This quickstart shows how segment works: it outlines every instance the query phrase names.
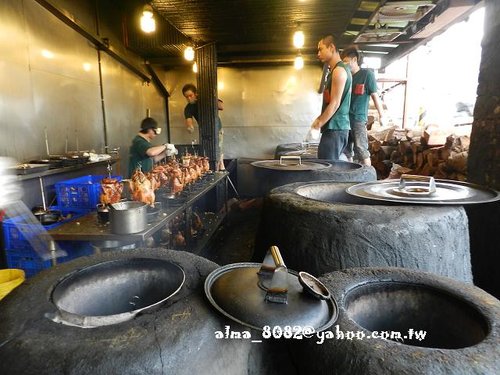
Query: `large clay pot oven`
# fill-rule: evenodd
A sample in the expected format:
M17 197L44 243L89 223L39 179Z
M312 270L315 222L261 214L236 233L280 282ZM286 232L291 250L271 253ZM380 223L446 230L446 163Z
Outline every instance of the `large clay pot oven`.
M500 343L500 301L477 287L444 277L422 272L398 268L354 268L331 273L320 278L330 291L339 304L340 314L336 325L330 329L334 338L314 338L306 342L291 342L292 351L302 359L296 362L302 373L357 375L376 374L496 374L500 365L498 350ZM346 336L349 332L356 335L349 340ZM387 339L381 339L381 335L386 335Z
M269 193L272 189L288 184L298 182L307 182L323 180L328 180L334 182L366 182L376 180L376 172L374 168L370 166L365 166L360 164L341 161L331 161L314 159L298 160L291 159L287 160L265 160L253 162L252 165L255 170L255 177L260 188L260 195L264 196Z
M303 270L315 275L319 275L337 270L354 267L386 266L410 268L426 271L468 282L472 281L467 217L463 208L459 206L417 206L373 203L348 195L344 190L353 184L333 183L326 180L312 183L299 183L287 185L273 190L264 201L261 222L256 241L255 259L259 259L269 246L274 245L279 247L290 268Z
M0 374L216 374L281 373L268 354L269 348L265 342L261 345L252 344L250 339L216 339L215 332L235 331L240 333L249 329L228 321L207 303L203 290L205 277L218 266L205 259L188 253L157 248L110 252L69 262L45 271L24 283L0 303ZM277 348L273 355L281 355L281 349Z

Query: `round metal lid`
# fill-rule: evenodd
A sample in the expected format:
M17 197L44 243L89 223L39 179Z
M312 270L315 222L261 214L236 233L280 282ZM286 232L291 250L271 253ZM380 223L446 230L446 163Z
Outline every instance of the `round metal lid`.
M282 171L306 171L319 170L331 167L330 163L323 161L304 161L298 156L283 156L278 160L268 160L256 161L251 163L254 167Z
M304 290L299 280L297 272L288 270L286 275L288 284L287 303L276 303L266 300L267 291L270 287L270 279L260 275L261 263L235 263L218 268L209 275L205 282L205 292L212 305L223 314L229 318L241 324L261 331L265 325L272 327L278 326L282 328L286 326L312 327L316 331L320 331L329 327L337 320L338 310L335 300L330 296L324 299L317 298Z
M322 299L327 299L331 297L331 295L327 287L316 278L308 273L301 270L298 275L299 282L303 286L304 290L317 298Z
M432 177L420 176L402 176L400 180L393 180L375 181L357 184L346 189L347 193L357 197L380 201L415 204L448 205L461 205L485 203L492 202L500 200L500 193L494 190L474 184L464 182L449 180L433 179Z
M310 148L306 149L293 151L286 151L282 153L283 155L288 156L301 156L302 158L306 158L308 159L313 158L317 158L317 154L318 152L317 148Z

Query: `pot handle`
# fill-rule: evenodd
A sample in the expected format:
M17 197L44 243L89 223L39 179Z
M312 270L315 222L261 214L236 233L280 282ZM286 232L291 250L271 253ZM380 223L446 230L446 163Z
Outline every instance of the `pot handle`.
M286 165L288 164L284 163L284 160L294 160L298 161L298 163L290 164L291 165L300 165L302 164L301 160L301 156L287 155L283 156L280 156L280 165Z
M287 267L285 265L279 249L277 246L271 246L268 250L263 261L259 272L267 273L274 272L276 268L281 267Z
M435 192L436 192L436 185L434 177L430 176L425 176L406 174L402 174L400 178L399 185L399 189L402 190L406 190L407 188L407 182L412 181L420 182L424 182L428 184L427 189L427 194L431 194Z
M279 249L277 246L271 246L267 252L261 267L258 273L259 275L267 278L272 277L271 280L270 287L267 288L267 292L265 297L265 301L275 303L287 304L288 280L288 271L286 265L285 265Z

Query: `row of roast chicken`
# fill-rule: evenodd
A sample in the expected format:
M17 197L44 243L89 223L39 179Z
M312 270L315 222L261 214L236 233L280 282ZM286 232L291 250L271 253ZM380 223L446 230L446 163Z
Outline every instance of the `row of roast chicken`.
M174 158L166 163L157 165L149 172L145 173L138 168L133 174L130 179L120 181L116 178L106 177L101 182L101 187L100 204L105 205L120 202L122 195L124 186L123 182L127 182L132 200L142 202L154 207L155 199L155 191L161 187L170 187L170 194L177 194L183 191L186 186L200 179L210 171L209 161L208 157L194 156L183 157L181 163Z

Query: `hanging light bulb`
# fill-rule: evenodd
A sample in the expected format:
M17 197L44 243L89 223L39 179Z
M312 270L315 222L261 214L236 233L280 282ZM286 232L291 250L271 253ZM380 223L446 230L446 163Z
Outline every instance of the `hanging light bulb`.
M294 60L294 68L297 70L301 70L304 66L304 60L301 54L300 54L296 56Z
M189 61L193 61L195 53L193 47L189 46L184 50L184 58Z
M145 5L143 9L143 13L140 20L141 28L144 32L149 33L155 31L156 27L155 20L153 16L153 10L151 6L149 5Z
M293 45L297 48L302 48L304 45L305 41L305 37L303 31L299 30L295 32L293 36Z
M192 68L192 69L194 73L198 73L198 66L196 62L194 62Z

